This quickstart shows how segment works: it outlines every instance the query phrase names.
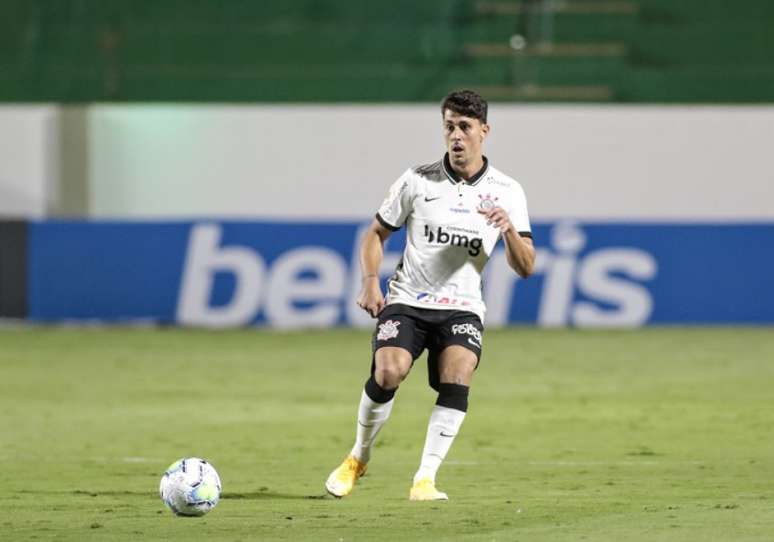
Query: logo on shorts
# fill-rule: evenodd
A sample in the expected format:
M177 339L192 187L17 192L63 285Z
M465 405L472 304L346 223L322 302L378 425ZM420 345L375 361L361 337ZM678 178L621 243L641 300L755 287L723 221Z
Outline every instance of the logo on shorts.
M401 323L399 321L387 320L387 321L379 325L379 331L377 335L377 340L384 341L397 337L399 333L398 327Z
M480 349L482 341L482 334L477 328L470 323L466 323L462 324L454 324L451 329L453 335L469 335L468 339L467 339L470 344Z

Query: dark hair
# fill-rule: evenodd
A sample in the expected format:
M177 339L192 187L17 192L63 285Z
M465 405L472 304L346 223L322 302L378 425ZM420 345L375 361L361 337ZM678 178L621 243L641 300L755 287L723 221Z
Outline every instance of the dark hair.
M487 120L487 115L488 103L477 93L470 90L461 90L452 92L445 97L442 103L441 108L442 116L446 109L465 116L478 119L485 124Z

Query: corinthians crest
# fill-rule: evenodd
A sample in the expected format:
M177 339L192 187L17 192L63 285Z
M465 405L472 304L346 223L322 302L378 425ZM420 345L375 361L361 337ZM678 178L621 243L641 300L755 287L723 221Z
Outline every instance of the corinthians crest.
M484 212L488 211L492 209L497 206L498 197L494 197L490 194L486 194L486 196L478 195L481 201L480 200L478 207L479 210Z
M398 327L401 323L399 321L387 320L387 321L379 325L379 330L377 335L377 339L382 341L391 339L398 336L399 332Z

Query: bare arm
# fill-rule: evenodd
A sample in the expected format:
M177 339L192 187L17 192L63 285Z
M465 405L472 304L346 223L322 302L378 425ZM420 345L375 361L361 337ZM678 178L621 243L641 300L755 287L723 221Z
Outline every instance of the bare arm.
M532 239L523 237L516 231L507 214L500 206L487 211L480 211L486 218L489 225L499 228L503 237L505 245L508 264L523 278L527 278L534 272L535 260L535 251Z
M381 224L378 220L374 219L362 239L359 255L362 277L361 290L356 303L373 317L377 316L384 307L384 298L380 288L379 273L384 253L384 243L392 232Z
M522 278L526 278L533 274L534 270L536 255L532 239L527 237L523 237L512 228L503 234L503 238L505 243L507 260L509 264Z

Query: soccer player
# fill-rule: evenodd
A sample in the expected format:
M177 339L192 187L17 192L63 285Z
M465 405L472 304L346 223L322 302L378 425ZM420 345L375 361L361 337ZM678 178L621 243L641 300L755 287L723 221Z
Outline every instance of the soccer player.
M365 472L377 434L390 416L396 391L418 357L427 348L430 385L439 393L431 413L423 451L409 494L411 501L444 500L449 497L435 487L436 474L465 419L472 376L481 356L484 313L481 274L499 238L503 238L508 264L521 276L527 278L534 270L535 255L525 195L519 183L491 166L481 150L489 131L486 100L474 92L466 90L450 93L441 104L443 131L447 152L440 161L409 169L394 183L363 238L359 253L363 281L357 304L378 320L374 334L371 374L361 394L354 447L344 461L326 480L326 491L337 497L347 496ZM405 224L408 233L403 257L388 283L386 299L380 288L379 271L386 239Z

